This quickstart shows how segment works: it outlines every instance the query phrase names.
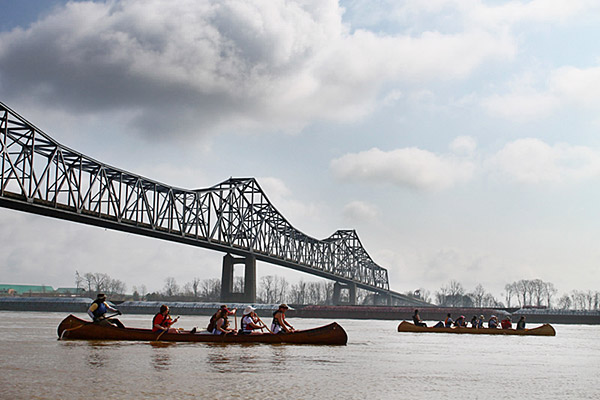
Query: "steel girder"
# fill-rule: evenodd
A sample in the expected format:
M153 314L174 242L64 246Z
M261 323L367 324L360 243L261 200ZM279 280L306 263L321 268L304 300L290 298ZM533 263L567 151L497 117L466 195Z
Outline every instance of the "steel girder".
M254 178L232 178L207 189L189 190L169 186L99 162L60 144L0 102L1 156L0 205L21 210L134 233L151 236L242 255L252 255L261 260L347 283L356 283L359 287L385 293L389 290L387 270L377 265L366 252L354 230L339 230L327 239L319 240L308 236L293 227L271 203Z

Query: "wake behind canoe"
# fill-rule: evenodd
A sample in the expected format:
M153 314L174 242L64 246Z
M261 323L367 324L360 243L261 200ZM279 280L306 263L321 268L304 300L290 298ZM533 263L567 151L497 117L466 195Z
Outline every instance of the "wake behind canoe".
M403 332L426 333L426 332L441 333L470 334L506 335L523 335L546 336L555 336L557 331L549 324L545 324L535 328L519 330L511 329L482 328L476 329L475 328L459 327L448 328L442 327L438 328L430 327L420 327L406 321L402 321L398 327L398 332Z
M274 343L328 345L347 345L347 335L344 329L335 322L321 327L284 334L272 334L268 333L249 335L217 335L201 333L165 333L153 332L149 329L131 328L120 328L112 326L103 326L69 315L59 324L57 332L60 339L101 340L150 341L179 342L203 342L226 343Z

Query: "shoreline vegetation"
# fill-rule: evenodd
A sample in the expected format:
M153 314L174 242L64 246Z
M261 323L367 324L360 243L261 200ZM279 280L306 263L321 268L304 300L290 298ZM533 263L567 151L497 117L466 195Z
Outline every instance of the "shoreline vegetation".
M433 306L419 308L422 319L426 321L440 321L444 319L447 313L469 316L474 315L510 315L513 321L525 315L528 323L586 324L593 325L600 325L600 311L583 311L525 308L513 309L462 307L446 307ZM360 306L296 305L292 304L292 309L288 310L289 317L300 318L345 319L411 320L415 307L385 306ZM37 312L76 312L85 313L92 299L84 297L0 297L0 311ZM202 315L209 316L219 307L220 303L212 302L125 301L115 303L124 314L142 314L153 315L161 304L167 304L173 314L184 315ZM255 304L258 315L268 317L277 308L277 304ZM230 306L240 308L246 304L230 304Z
M403 293L409 299L416 300L395 304L401 306L412 306L416 304L429 303L433 306L446 307L509 309L528 308L557 310L600 311L600 291L586 290L576 290L560 295L553 283L538 279L522 280L506 283L500 300L486 290L482 284L477 284L473 290L467 291L460 282L453 280L433 293L427 289L421 288ZM145 285L133 286L131 295L126 293L127 288L125 283L106 274L88 272L81 274L75 270L75 287L54 289L45 285L20 285L0 284L0 296L28 296L32 297L73 296L94 298L97 293L106 293L112 301L209 302L220 302L221 281L217 278L201 279L197 277L182 285L178 284L173 277L167 277L161 290L149 291ZM260 278L256 286L256 302L265 304L284 303L311 305L333 305L333 281L300 281L293 284L287 281L284 277L269 275ZM350 302L347 291L342 291L340 299L341 304L383 305L382 300L372 292L357 287L355 302ZM233 282L233 292L244 292L244 277L235 276Z

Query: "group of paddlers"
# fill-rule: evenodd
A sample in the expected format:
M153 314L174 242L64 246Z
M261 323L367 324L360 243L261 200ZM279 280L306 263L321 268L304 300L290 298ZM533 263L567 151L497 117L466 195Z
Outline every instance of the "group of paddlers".
M212 316L206 329L206 333L218 335L235 334L256 334L265 333L264 330L273 334L293 332L295 330L292 326L285 318L285 314L289 307L285 304L280 304L277 309L273 314L273 318L270 329L260 318L256 312L256 308L250 305L245 308L241 320L239 330L237 324L237 317L235 317L235 327L231 327L229 317L236 314L237 309L230 310L226 305L222 305ZM103 325L111 325L124 328L123 324L116 318L106 317L107 312L113 312L117 315L121 315L121 312L107 303L105 294L100 293L88 309L88 313L95 323ZM170 310L168 306L163 304L153 318L152 323L152 331L161 333L198 333L196 326L188 331L181 329L174 328L173 325L178 321L179 317L172 318L170 314Z
M455 321L452 317L450 312L448 313L446 319L435 324L433 328L469 327L469 325L464 315L460 315ZM508 314L499 322L498 318L492 314L490 318L487 322L487 328L495 329L499 327L503 329L512 329L512 322L511 318ZM470 322L470 327L473 328L478 329L485 328L484 324L485 318L483 314L478 317L474 315ZM417 326L427 327L426 323L422 321L419 315L419 311L415 310L413 317L413 323ZM517 323L516 329L518 330L525 329L525 316L522 316Z
M250 305L245 308L240 321L240 328L237 330L237 318L235 329L230 326L229 316L236 314L237 309L229 310L227 305L222 305L218 311L212 316L206 330L210 333L218 335L227 334L257 334L264 333L264 329L273 334L294 332L294 328L289 324L285 318L285 312L290 308L285 304L280 304L278 308L273 314L273 321L269 329L256 313L256 308Z

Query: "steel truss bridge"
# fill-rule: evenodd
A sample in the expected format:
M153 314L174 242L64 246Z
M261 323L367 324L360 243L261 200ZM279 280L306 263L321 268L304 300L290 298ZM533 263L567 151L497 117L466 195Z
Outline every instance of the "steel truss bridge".
M232 178L207 189L188 190L169 186L102 163L60 144L0 102L1 160L0 193L0 206L23 211L220 251L245 257L253 256L258 260L326 278L413 303L415 299L390 291L387 270L376 264L363 247L354 230L339 230L326 239L319 240L306 235L293 227L271 203L254 178Z

